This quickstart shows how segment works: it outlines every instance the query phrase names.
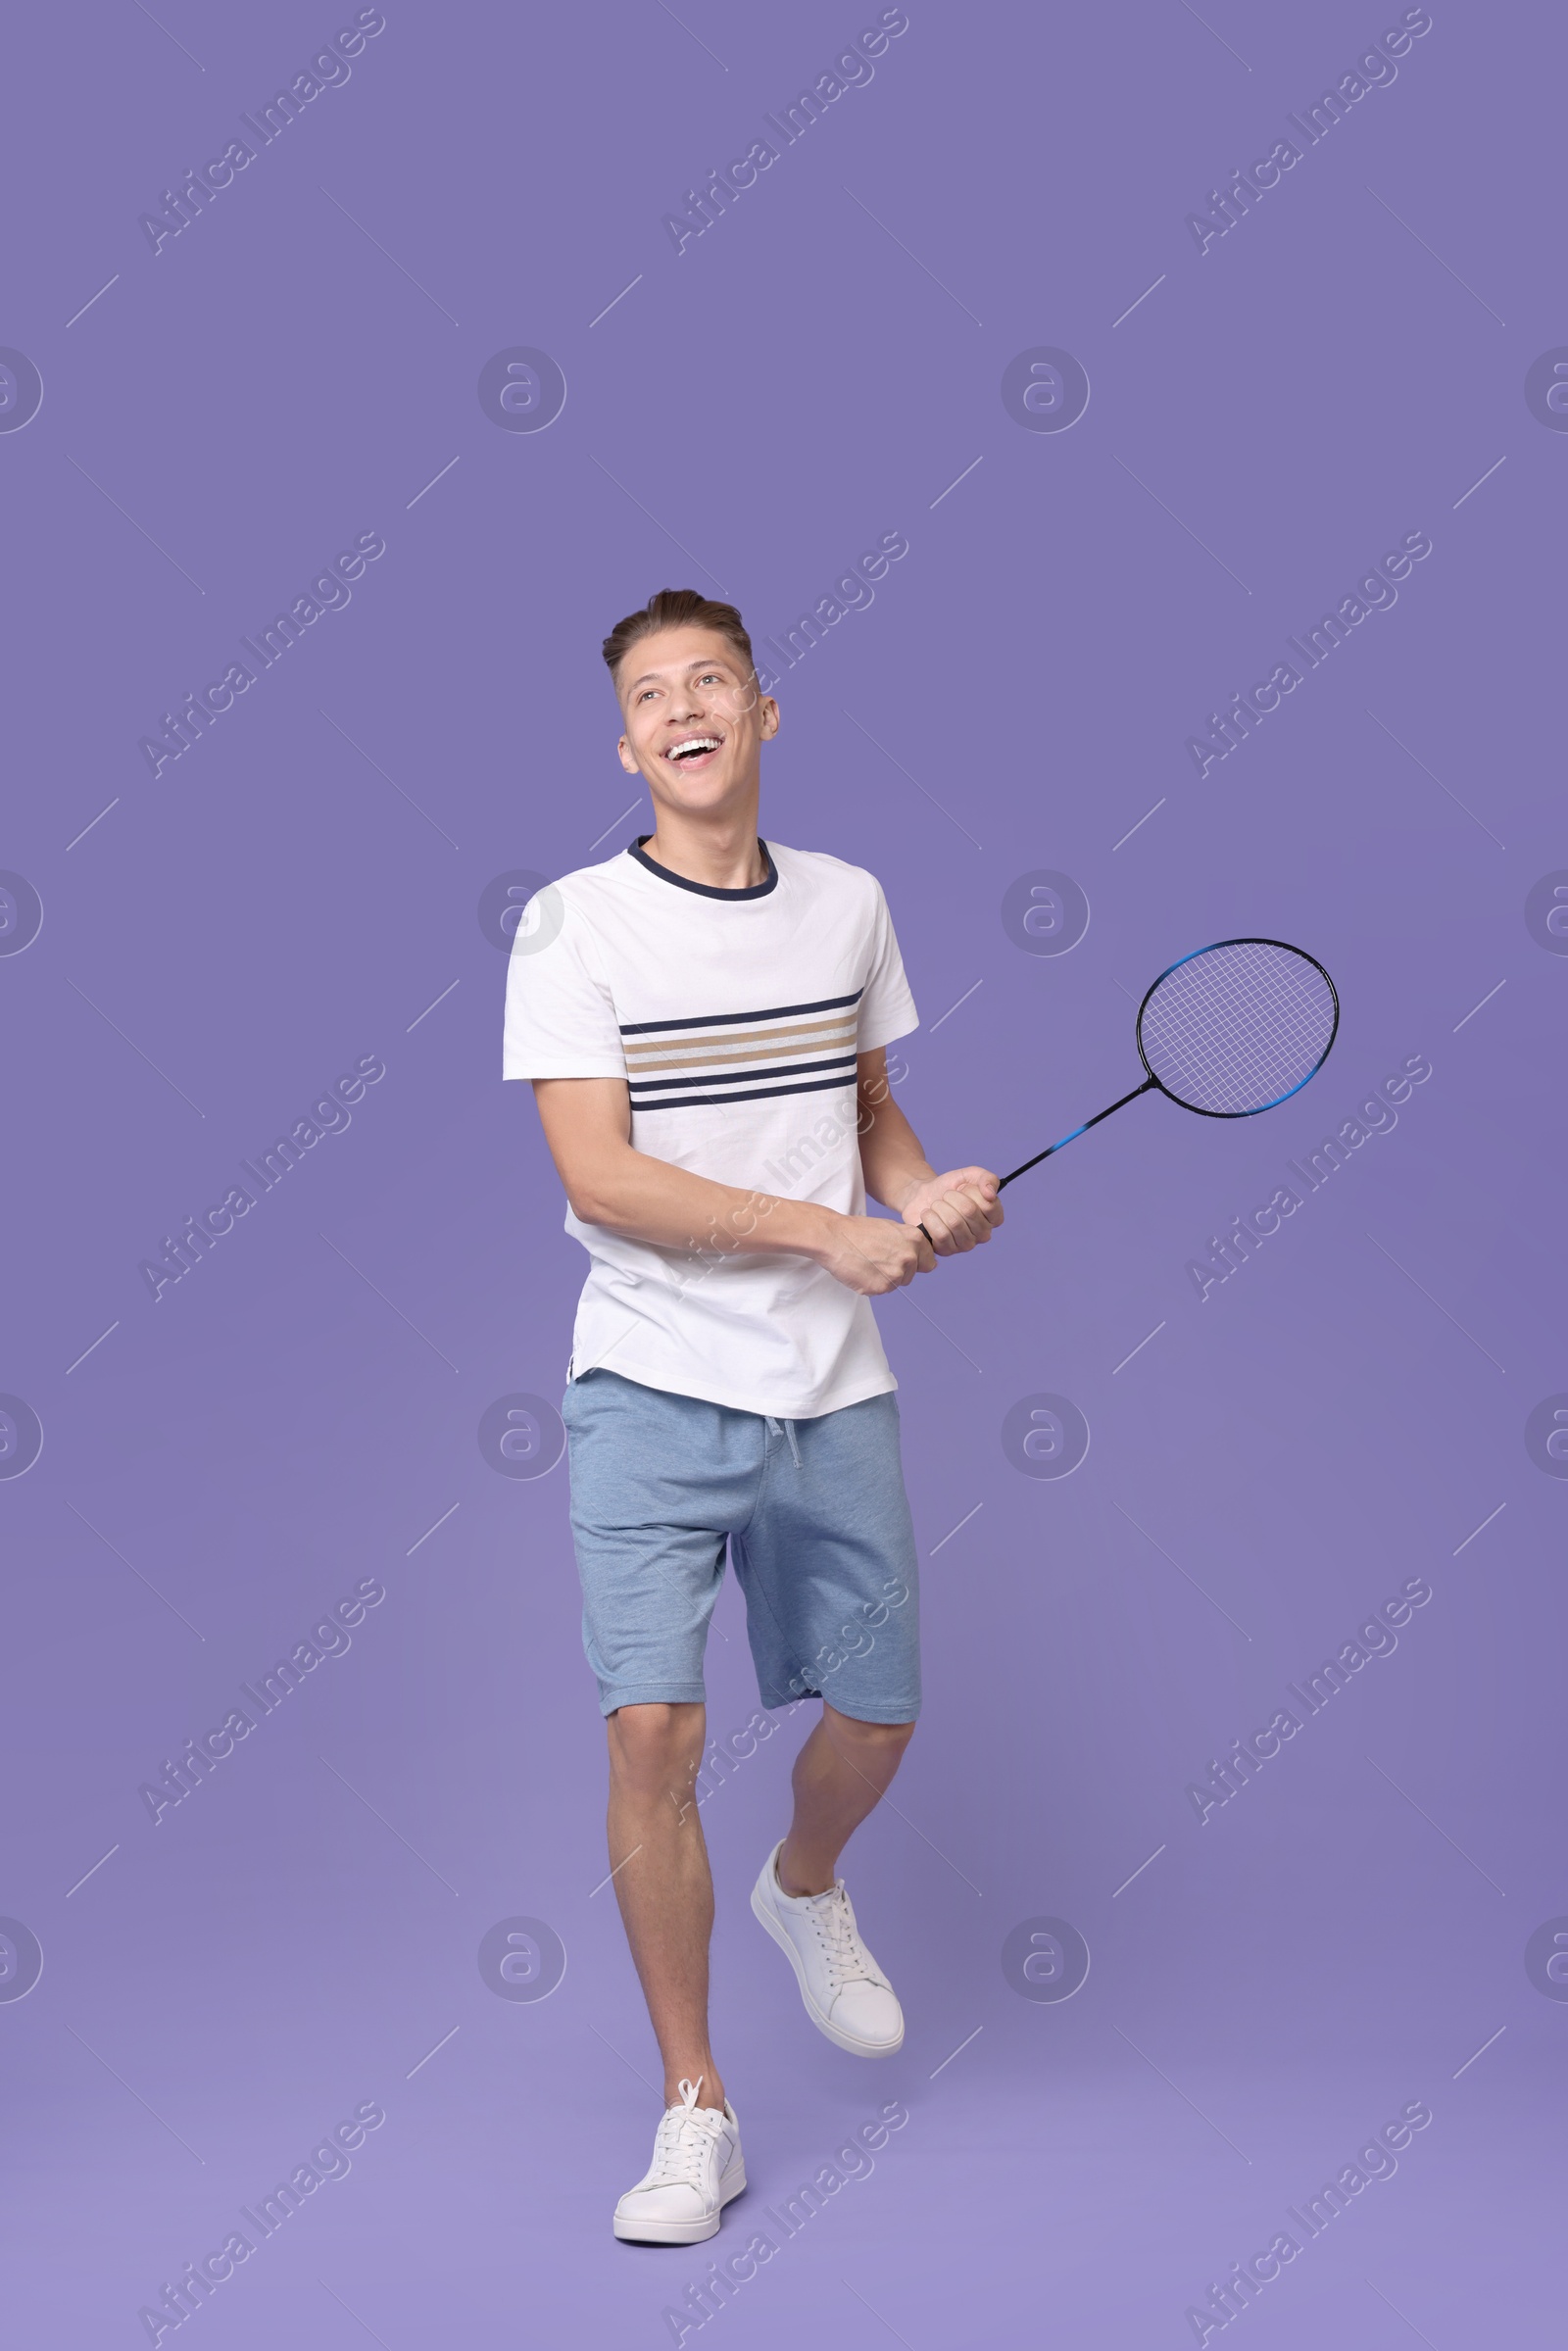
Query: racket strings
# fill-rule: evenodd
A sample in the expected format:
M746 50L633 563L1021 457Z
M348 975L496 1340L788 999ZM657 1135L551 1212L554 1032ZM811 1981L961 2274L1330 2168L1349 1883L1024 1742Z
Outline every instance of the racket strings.
M1274 1105L1301 1085L1321 1061L1333 1038L1337 1013L1332 987L1316 963L1293 949L1267 941L1228 942L1186 959L1157 982L1141 1013L1139 1035L1148 1065L1162 1087L1185 1105L1218 1115L1244 1115Z

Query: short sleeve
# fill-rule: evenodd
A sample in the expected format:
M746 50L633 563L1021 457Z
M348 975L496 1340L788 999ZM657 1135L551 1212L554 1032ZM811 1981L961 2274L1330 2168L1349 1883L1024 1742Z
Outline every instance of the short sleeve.
M918 1016L906 974L884 893L877 883L872 927L872 953L858 1011L858 1047L862 1052L874 1050L916 1029Z
M515 929L508 969L504 1025L503 1079L564 1077L625 1077L625 1060L610 986L600 974L591 931L580 911L568 906L560 890L551 884L534 895Z

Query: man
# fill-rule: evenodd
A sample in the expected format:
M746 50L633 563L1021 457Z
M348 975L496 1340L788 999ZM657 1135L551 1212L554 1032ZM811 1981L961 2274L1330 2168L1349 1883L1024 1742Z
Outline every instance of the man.
M590 1253L564 1401L586 1653L597 1678L610 1744L609 1847L620 1911L663 2060L665 2108L649 2173L615 2207L617 2237L687 2244L716 2233L722 2205L746 2185L737 2122L708 2037L708 1955L714 1897L694 1788L706 1742L703 1650L729 1543L764 1708L820 1696L823 1711L795 1761L793 1822L761 1867L751 1907L793 1965L808 2016L836 2045L867 2058L897 2051L905 2031L897 1996L860 1937L836 1862L894 1776L919 1710L916 1558L900 1461L896 1390L868 1301L986 1240L1003 1219L997 1176L980 1167L935 1173L888 1089L885 1047L918 1024L885 902L875 878L835 858L758 839L760 746L778 733L778 704L759 691L750 640L736 609L684 590L660 592L603 644L621 711L620 761L651 793L656 829L608 862L572 873L535 895L518 926L509 966L504 1075L532 1081L544 1131L570 1206L566 1226ZM865 1215L867 1193L895 1214Z

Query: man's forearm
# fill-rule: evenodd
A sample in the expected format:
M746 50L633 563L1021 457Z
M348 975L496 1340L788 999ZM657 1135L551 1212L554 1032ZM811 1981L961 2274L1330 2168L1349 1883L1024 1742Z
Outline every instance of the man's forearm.
M583 1223L694 1256L709 1270L730 1258L755 1253L790 1253L806 1257L845 1287L863 1296L879 1296L935 1266L934 1244L900 1221L840 1212L819 1203L787 1200L767 1192L729 1186L637 1151L630 1142L631 1118L625 1081L604 1079L535 1079L534 1092L549 1146L575 1217Z
M867 1195L900 1215L913 1192L936 1175L905 1114L893 1099L886 1077L862 1083L859 1090L860 1126L859 1152Z
M630 1145L607 1154L590 1175L571 1188L571 1206L578 1219L658 1246L728 1252L750 1251L800 1253L820 1262L828 1252L830 1226L843 1221L831 1210L814 1203L789 1200L768 1193L726 1186L632 1149Z

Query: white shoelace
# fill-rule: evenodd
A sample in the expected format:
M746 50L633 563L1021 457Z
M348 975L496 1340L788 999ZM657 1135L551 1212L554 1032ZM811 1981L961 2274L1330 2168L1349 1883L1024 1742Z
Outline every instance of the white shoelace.
M696 2082L683 2079L679 2084L682 2104L667 2109L657 2131L654 2161L647 2185L690 2184L700 2189L704 2183L704 2170L710 2150L726 2119L718 2110L698 2107L696 2101L703 2078L699 2077Z
M866 1981L890 1989L859 1937L844 1881L839 1879L823 1895L814 1898L811 1916L823 1947L830 1980L835 1990L854 1981Z

